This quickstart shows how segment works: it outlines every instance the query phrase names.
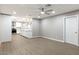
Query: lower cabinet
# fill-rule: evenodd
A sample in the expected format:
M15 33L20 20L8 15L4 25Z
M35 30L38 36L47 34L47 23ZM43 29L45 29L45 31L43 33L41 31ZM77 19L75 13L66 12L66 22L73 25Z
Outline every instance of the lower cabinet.
M20 36L21 35L28 38L32 38L32 30L21 30Z

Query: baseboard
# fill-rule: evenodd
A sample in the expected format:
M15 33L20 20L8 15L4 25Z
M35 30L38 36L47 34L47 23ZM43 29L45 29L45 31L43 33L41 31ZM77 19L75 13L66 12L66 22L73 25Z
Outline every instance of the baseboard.
M3 43L11 42L11 40L6 40L8 41L1 41L0 43L0 47L1 47Z
M74 44L69 42L65 42L65 43L73 45L79 47L79 44Z
M42 38L44 38L56 41L60 42L64 42L64 40L60 40L52 38L42 36Z
M13 41L11 40L7 40L5 41L1 41L0 43L9 42Z
M42 36L34 36L31 38L40 38Z
M31 38L39 38L39 37L48 39L60 42L64 42L64 40L60 40L52 38L41 36L35 36Z
M27 37L23 35L19 34L17 34L25 38L31 39L33 37Z

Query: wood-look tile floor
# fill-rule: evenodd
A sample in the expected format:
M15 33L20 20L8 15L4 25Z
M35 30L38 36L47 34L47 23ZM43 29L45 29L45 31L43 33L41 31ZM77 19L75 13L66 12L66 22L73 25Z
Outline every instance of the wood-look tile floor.
M25 38L19 35L12 35L12 41L10 42L6 42L1 44L0 50L0 54L3 55L78 55L79 53L79 48L73 45L68 44L66 43L62 43L47 39L42 38L38 38L32 39Z

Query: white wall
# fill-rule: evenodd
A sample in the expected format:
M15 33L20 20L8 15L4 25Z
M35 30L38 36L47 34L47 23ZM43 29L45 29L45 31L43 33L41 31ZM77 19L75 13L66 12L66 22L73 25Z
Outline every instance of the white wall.
M11 16L4 15L0 15L0 42L11 41Z

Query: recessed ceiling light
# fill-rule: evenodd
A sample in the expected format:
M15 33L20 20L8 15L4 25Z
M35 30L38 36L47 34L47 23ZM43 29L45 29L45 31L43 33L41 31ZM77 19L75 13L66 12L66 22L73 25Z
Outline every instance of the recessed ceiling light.
M55 13L55 11L52 11L52 13Z
M42 11L41 14L45 14L46 13Z
M15 10L14 12L13 10L13 14L16 14Z

